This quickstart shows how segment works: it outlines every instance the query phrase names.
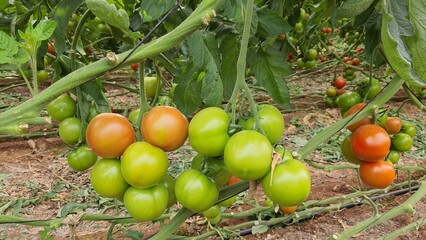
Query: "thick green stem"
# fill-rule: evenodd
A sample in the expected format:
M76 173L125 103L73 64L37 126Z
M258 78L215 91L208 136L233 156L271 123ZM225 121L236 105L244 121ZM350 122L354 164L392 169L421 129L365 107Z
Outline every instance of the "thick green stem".
M84 25L87 20L91 15L92 14L90 10L88 9L83 15L78 24L76 28L73 36L72 43L70 51L71 65L71 69L73 72L76 68L76 56L78 39L79 39L81 31L82 30Z
M34 53L31 57L31 66L32 70L33 86L33 96L37 95L38 93L38 87L37 70L37 53L35 50Z
M151 238L149 239L152 240L162 240L167 239L167 237L173 234L187 218L188 218L195 213L186 208L182 208L169 224L165 225L161 230L160 232L159 232Z
M395 231L384 237L377 239L380 240L389 240L394 239L403 234L409 233L409 232L417 230L424 225L426 225L426 217L423 217L418 220L403 227L398 229Z
M106 59L101 59L67 75L33 98L24 102L23 103L0 114L0 125L6 125L25 113L38 108L54 98L69 90L74 88L97 77L114 68L108 63ZM139 47L135 53L122 63L122 68L138 62L149 57L155 56L173 47L178 44L204 23L214 16L214 10L221 4L223 0L218 1L204 0L186 20L172 31L165 35ZM131 51L127 51L118 55L118 59L123 59Z
M342 232L338 234L336 234L328 239L348 239L362 231L374 226L374 225L382 223L386 221L402 214L409 213L413 213L414 210L413 207L416 203L426 195L426 181L422 181L420 184L420 188L412 196L399 206L394 208L387 212L382 214L375 215Z
M426 111L426 107L425 104L416 97L412 91L408 86L407 84L404 84L403 87L404 90L407 96L408 96L412 103L414 103L420 110L425 111Z

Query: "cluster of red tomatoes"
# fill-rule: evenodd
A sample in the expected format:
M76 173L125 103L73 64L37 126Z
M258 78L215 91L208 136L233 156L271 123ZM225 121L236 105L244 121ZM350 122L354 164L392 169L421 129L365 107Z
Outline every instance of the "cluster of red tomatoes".
M190 122L178 109L168 106L156 106L143 115L139 130L144 141L136 141L136 134L131 122L123 116L115 113L101 113L91 119L84 134L87 144L69 152L68 161L71 168L81 171L91 168L90 179L93 188L99 195L123 201L128 213L139 221L148 221L157 218L169 207L178 202L183 206L196 212L202 213L212 222L220 221L220 206L232 205L235 196L217 205L220 188L242 180L258 180L268 198L283 207L294 207L304 201L310 193L310 175L304 164L287 155L282 163L276 165L272 175L271 171L272 159L277 154L273 147L281 138L284 131L284 120L280 111L272 105L262 105L257 107L260 123L265 135L258 132L254 117L239 122L238 132L230 136L230 120L228 115L222 108L208 107L196 113ZM191 168L180 173L176 179L168 174L169 160L166 153L180 148L189 139L190 146L198 153L192 160ZM78 143L81 136L71 139L65 138L61 126L70 117L63 119L60 125L60 136L68 144ZM74 101L67 94L60 97L69 101ZM51 114L59 111L50 109Z
M360 179L368 186L376 188L385 188L393 183L395 176L394 164L398 162L401 152L405 152L411 149L413 142L412 138L416 133L416 129L414 125L408 122L404 122L398 117L394 117L388 116L385 112L378 120L376 125L370 117L362 119L346 127L353 133L345 138L341 146L342 154L349 162L360 165L359 170ZM344 116L347 117L361 110L367 104L363 103L358 103L349 109Z

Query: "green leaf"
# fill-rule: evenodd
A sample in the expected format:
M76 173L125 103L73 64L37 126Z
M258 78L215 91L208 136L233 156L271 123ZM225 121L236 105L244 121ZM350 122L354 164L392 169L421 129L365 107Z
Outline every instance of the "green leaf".
M255 225L254 227L253 225L251 230L253 235L257 234L261 234L267 232L269 229L270 228L266 225Z
M223 88L223 94L225 98L230 98L232 94L235 85L236 79L236 66L239 54L240 46L239 48L239 43L238 39L234 36L229 36L222 40L222 43L220 47L220 51L222 54L222 61L220 67L220 75L222 80Z
M257 30L259 34L265 38L272 37L276 37L282 34L289 32L292 28L292 26L285 20L275 12L271 10L263 8L257 12L258 20L258 28Z
M290 97L287 85L284 79L286 75L290 74L291 71L286 63L286 60L283 54L271 47L267 51L263 52L259 52L252 66L252 70L258 81L265 88L276 103L288 109L290 108Z
M56 22L55 22L51 20L41 20L38 25L34 28L33 33L34 37L39 41L42 41L48 39L53 33L56 27Z
M417 92L422 87L426 86L426 71L420 57L426 46L425 39L421 39L422 35L424 37L426 33L425 29L421 23L415 23L415 18L421 19L425 17L419 14L422 12L411 8L422 7L417 3L413 3L410 6L410 14L408 10L407 2L403 1L394 1L386 0L383 5L384 13L382 19L382 29L381 34L383 49L387 59L391 66L398 74L404 80ZM412 26L408 19L409 14L415 25Z
M201 96L207 106L216 106L220 105L222 99L222 95L223 89L222 82L219 73L219 68L217 64L219 63L219 55L218 44L213 34L203 34L199 31L197 31L192 34L188 40L189 53L193 60L194 67L199 71L204 71L205 74L202 80Z
M117 9L115 5L109 3L105 0L86 0L87 7L91 10L93 14L102 20L110 25L114 26L126 33L130 31L129 28L129 17L124 9Z
M27 52L23 49L19 49L17 53L16 55L15 53L14 60L19 64L23 64L29 61L30 57L28 53L29 52Z
M188 116L198 108L201 104L202 100L201 95L202 81L198 81L199 72L194 66L192 62L189 62L185 65L180 67L180 72L175 76L174 80L177 84L176 89L175 87L174 101L177 107L184 115Z
M381 42L381 37L380 33L381 29L381 19L382 15L378 12L377 11L372 13L367 21L364 25L365 25L364 30L365 28L365 53L367 61L371 61L372 60L375 65L379 66L385 63L385 62L381 54L379 54L378 47L380 46Z
M2 58L2 56L11 56L15 55L18 51L18 43L10 36L4 32L2 31L0 31L0 58Z
M373 16L377 15L376 9L375 9L378 2L378 0L376 0L374 3L369 6L369 8L355 18L354 25L355 28L361 27L363 25ZM380 23L380 21L376 22L379 23Z
M125 238L129 238L135 240L139 240L144 238L144 234L141 232L132 230L128 230L126 234L124 236Z
M68 34L65 30L69 21L70 17L80 6L85 0L61 0L53 9L49 14L49 16L57 25L55 30L53 34L53 38L55 39L55 46L56 54L59 55L65 51L67 35Z
M312 18L312 22L318 22L322 19L326 19L331 17L335 11L336 9L336 1L334 0L328 0L324 1L320 1L320 3L315 5L314 6L314 12Z
M58 217L64 217L72 213L75 213L84 210L86 207L85 208L84 204L73 202L68 202L65 206L61 208L58 214Z
M144 22L148 22L156 20L163 16L165 13L173 7L176 1L174 0L168 0L150 1L146 1L146 0L141 2L140 11L142 18Z
M241 0L236 0L232 1L225 1L224 6L224 12L226 17L231 21L235 23L236 23L236 29L241 33L243 32L244 24L244 14L241 14L246 10L244 9L245 3ZM250 36L251 35L252 37L256 33L258 24L258 20L256 11L254 9L253 14Z
M370 6L375 0L347 0L343 2L343 4L337 9L336 18L337 19L346 18L350 18L355 17L367 10Z

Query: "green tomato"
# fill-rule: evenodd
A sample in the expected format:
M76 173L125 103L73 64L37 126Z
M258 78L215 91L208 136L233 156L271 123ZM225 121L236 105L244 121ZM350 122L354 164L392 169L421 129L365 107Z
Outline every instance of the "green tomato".
M352 135L347 135L349 136L346 136L341 145L341 150L342 154L348 162L359 165L363 162L362 161L356 157L353 153L351 149L351 141Z
M232 205L232 204L236 202L237 198L237 196L232 196L234 197L231 197L225 200L220 202L219 205L224 207L228 207Z
M213 218L207 218L210 223L214 225L219 223L221 219L221 214L219 214Z
M356 104L361 102L362 100L362 99L359 93L355 92L347 92L345 93L344 93L337 98L337 104L340 109L345 112L346 111Z
M400 157L400 152L396 150L390 150L390 151L387 157L387 160L390 161L394 164L395 164L399 161Z
M129 114L128 118L131 123L135 125L139 124L137 122L137 120L140 112L140 108L134 110Z
M162 85L162 81L157 79L157 77L144 77L144 81L145 93L147 98L151 98L155 97L158 85L160 85L159 87L161 91Z
M158 99L157 105L162 106L174 106L174 104L173 99L168 96L159 96Z
M148 188L153 186L159 182L165 175L167 171L168 167L168 160L167 156L163 150L150 144L146 142L135 142L128 146L124 152L121 158L121 167L123 176L126 181L131 185L138 188Z
M209 157L215 157L223 155L226 144L229 138L228 132L229 117L223 109L216 107L209 107L202 110L195 115L189 124L189 140L190 144L195 151Z
M218 190L215 183L202 173L197 170L193 169L188 169L183 172L177 177L175 185L175 191L176 197L179 203L183 206L195 212L203 212L207 210L215 204L218 198L219 194Z
M45 82L48 78L48 73L47 71L43 69L44 70L41 70L37 71L37 80L40 84L41 83Z
M275 203L281 206L296 206L306 200L310 193L311 185L311 179L310 174L308 170L304 164L297 160L291 159L280 164L276 166L273 175L271 182L271 171L267 174L261 179L261 183L263 190L268 198L269 198Z
M337 94L337 89L334 87L329 87L328 89L327 87L326 93L327 97L330 97L331 98L336 96Z
M100 113L95 104L92 104L91 106L90 104L89 111L87 118L87 122L89 122L96 116Z
M96 162L97 160L97 156L88 146L84 145L77 148L78 149L72 151L68 154L67 159L68 164L73 170L78 171L84 171L88 169L93 166Z
M220 207L219 205L215 205L211 207L207 210L201 213L207 218L213 218L217 216L218 215L220 215L221 211Z
M346 78L347 81L353 81L356 77L356 75L354 74L352 75L347 75Z
M192 160L191 167L193 169L195 169L203 173L214 181L218 187L221 187L225 185L230 177L230 173L229 172L225 166L223 160L218 158L207 157L201 154L197 154Z
M305 67L305 63L302 58L298 58L296 64L298 68L302 68Z
M305 67L309 69L313 68L317 66L317 62L314 58L314 60L310 60L306 61L305 66Z
M380 82L376 79L373 78L371 83L371 87L369 84L369 78L364 78L358 85L358 93L364 98L366 95L366 99L369 100L373 99L376 95L380 92L381 88Z
M306 58L309 60L315 60L317 58L318 54L317 50L315 49L309 49L307 53Z
M67 118L74 116L74 115L76 111L76 104L74 100L67 94L63 94L55 99L47 105L47 111L50 117L55 120L60 121L61 121Z
M415 136L417 131L416 132L416 128L414 124L407 122L404 121L402 124L401 131L402 132L407 134L412 137L414 137Z
M260 178L266 174L270 169L272 158L272 153L273 149L268 139L263 135L258 132L251 130L244 130L233 135L226 144L224 156L224 162L230 173L238 178L245 180L255 180Z
M124 195L124 203L127 210L130 215L136 220L141 222L146 221L150 221L161 216L164 212L167 207L168 201L168 191L164 185L160 184L151 187L142 189L134 187L129 187Z
M394 135L391 140L392 146L395 149L401 152L405 152L410 150L413 144L413 140L411 136L405 133L398 133Z
M281 138L285 130L285 125L283 116L281 112L273 105L266 104L264 105L258 105L258 113L260 124L268 139L272 145L276 144ZM245 130L256 130L256 125L253 116L247 120Z
M170 207L176 203L177 199L176 200L175 189L175 180L172 176L168 175L165 175L161 181L160 184L162 184L167 188L168 192L168 202L167 207Z
M290 151L281 146L279 146L275 148L275 152L276 150L281 156L283 161L286 161L290 159L293 159L293 157Z
M60 123L59 126L59 130L58 128L59 135L63 142L64 142L71 145L78 143L81 134L82 128L82 124L80 119L72 117L68 118L67 118Z
M100 195L104 197L115 198L122 198L127 189L129 185L125 180L122 174L121 168L121 164L120 160L116 159L103 158L96 162L92 169L90 173L90 179L92 186L96 192Z

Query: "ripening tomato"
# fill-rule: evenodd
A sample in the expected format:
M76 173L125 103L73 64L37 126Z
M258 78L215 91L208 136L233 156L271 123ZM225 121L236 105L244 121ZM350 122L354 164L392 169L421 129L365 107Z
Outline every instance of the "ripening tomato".
M60 121L61 121L67 118L74 116L74 115L76 111L76 102L67 94L62 94L47 105L47 111L50 117L55 120Z
M189 125L189 141L192 148L199 153L209 157L215 157L223 155L226 144L229 138L228 132L229 118L227 113L223 109L216 107L208 107L198 112L192 119Z
M138 63L134 63L136 64L133 64L130 66L132 70L136 72L139 68L139 64Z
M358 66L360 63L360 59L356 57L352 59L352 65L354 66Z
M164 212L167 207L168 201L168 191L164 185L159 184L150 188L146 188L142 189L134 187L129 187L124 195L124 203L127 210L130 215L135 219L140 222L145 221L150 221L161 216Z
M268 172L271 166L273 149L268 139L263 135L256 131L250 130L244 130L233 135L228 141L225 147L224 158L224 163L230 173L243 180L255 180L260 178Z
M335 87L329 87L328 89L327 87L326 94L328 97L335 97L337 95L337 91Z
M361 160L369 162L374 162L382 160L388 155L391 144L391 140L389 134L384 129L377 125L364 125L358 128L353 134L351 146L351 149L354 155Z
M294 213L297 209L297 206L280 206L280 209L283 214L290 214Z
M102 113L95 116L90 122L87 127L86 132L86 140L89 147L99 156L106 158L113 158L121 156L128 146L135 141L135 134L131 123L124 117L118 114L112 113Z
M351 149L352 135L349 135L345 137L345 138L342 142L341 146L341 150L342 154L348 162L359 165L360 164L363 162L357 158L353 153Z
M350 59L348 56L344 56L342 59L343 62L346 63L351 60Z
M175 184L175 190L176 198L181 205L195 212L201 212L205 211L214 205L218 199L219 193L215 183L202 173L197 170L193 169L188 169L181 173L177 178Z
M48 53L53 54L51 55L55 55L56 52L52 43L48 42Z
M373 123L371 119L368 117L366 117L352 124L347 126L347 129L353 132L361 126L364 125ZM361 102L351 107L344 115L345 118L358 112L367 104L363 102Z
M128 146L124 152L121 158L121 168L123 176L129 184L135 187L140 188L148 188L153 186L159 182L163 178L167 172L168 166L168 160L167 156L163 150L152 145L146 142L135 142Z
M227 185L232 185L241 181L241 179L233 175L231 175L228 180L227 183Z
M176 108L168 106L157 106L153 108L143 116L141 124L141 131L143 139L147 142L166 151L172 151L177 149L183 145L187 138L188 134L188 119Z
M335 81L335 85L337 89L342 89L346 84L346 79L342 77L337 77Z
M393 183L395 176L395 170L393 164L390 162L381 160L376 162L363 162L360 166L359 171L359 175L363 183L371 187L376 188L385 188L389 186Z
M77 149L70 152L67 157L67 162L68 164L73 170L78 171L84 171L88 169L93 166L96 162L97 160L97 155L87 146L83 145L78 148Z
M398 117L388 117L383 127L384 127L386 131L390 134L394 134L398 133L401 129L402 125L402 120Z
M291 159L275 166L272 178L271 177L272 174L270 170L261 180L262 188L268 198L269 198L275 203L281 206L296 206L306 200L310 193L311 185L311 179L309 171L304 164L299 161L294 159Z
M122 174L120 160L116 159L104 158L97 161L93 167L90 173L90 180L94 190L100 195L104 197L115 198L122 198L129 185L125 180Z

